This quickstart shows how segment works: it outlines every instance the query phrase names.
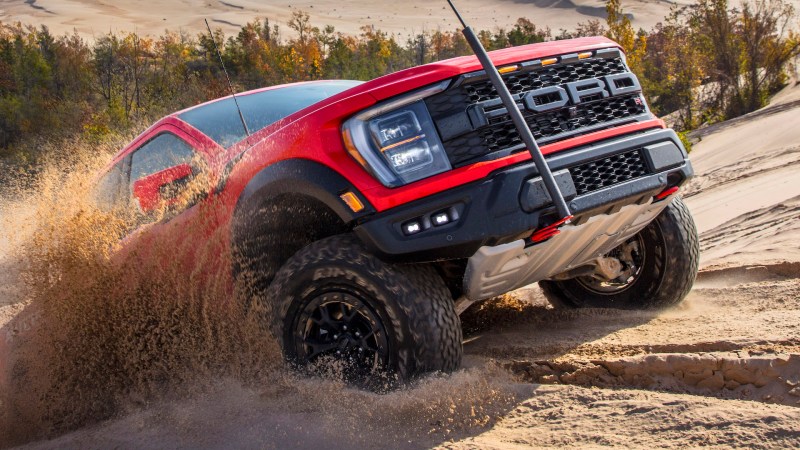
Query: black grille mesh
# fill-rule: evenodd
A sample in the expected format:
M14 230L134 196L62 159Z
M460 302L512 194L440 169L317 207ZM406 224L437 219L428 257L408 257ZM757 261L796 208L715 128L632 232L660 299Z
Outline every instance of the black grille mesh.
M648 171L641 155L641 148L631 151L611 156L569 168L578 195L580 195L646 175Z
M604 99L575 106L575 114L573 118L568 110L559 110L536 115L526 113L525 117L538 143L542 144L555 141L564 133L573 136L581 134L581 129L595 131L603 128L603 124L645 113L645 108L637 95L631 95ZM518 132L512 123L505 115L501 121L481 130L471 132L445 142L445 148L452 165L458 167L466 165L488 154L522 145Z
M613 126L646 112L646 108L639 94L586 101L574 107L551 111L540 114L525 113L526 120L539 143L548 143ZM507 114L491 118L488 126L444 140L443 145L452 165L457 168L483 159L499 157L522 148L521 140ZM627 68L621 57L611 58L597 58L551 67L538 68L531 71L509 74L502 76L513 95L549 86L559 86L565 83L626 72ZM432 117L437 122L458 113L464 113L471 104L497 98L495 89L487 78L475 81L467 80L461 84L424 100Z
M625 72L626 68L621 58L613 58L611 59L596 59L555 67L549 67L525 73L514 73L503 77L511 93L515 94L545 87L561 85L570 82ZM470 102L475 103L496 98L498 94L490 81L486 80L478 83L464 84L464 90Z
M574 110L574 116L567 110L561 110L535 115L526 115L526 120L533 132L535 138L544 142L549 138L559 134L593 126L619 119L623 119L632 115L640 114L645 111L641 102L637 103L638 95L623 97L614 97L577 105ZM517 145L522 143L517 131L510 119L488 127L483 133L489 152L493 152Z

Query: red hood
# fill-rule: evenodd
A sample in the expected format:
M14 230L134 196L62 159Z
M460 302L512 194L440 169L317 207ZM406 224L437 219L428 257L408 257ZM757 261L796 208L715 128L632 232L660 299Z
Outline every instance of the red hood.
M372 80L342 93L349 97L361 93L368 93L379 101L406 92L412 89L466 73L482 70L482 66L475 55L471 55L440 61L395 72ZM488 52L495 66L569 53L574 53L612 47L620 48L618 44L606 37L590 37L574 39L554 41L507 48Z
M342 92L299 111L254 134L250 142L255 143L262 140L276 131L296 121L332 108L336 112L330 112L330 117L338 120L348 115L371 106L377 102L444 80L483 69L476 56L470 55L436 62L403 70L382 76ZM606 37L589 37L532 44L491 51L489 54L496 67L517 62L531 60L570 53L576 53L611 47L620 48L618 44ZM242 148L233 154L246 149Z
M316 111L345 100L356 98L366 94L370 97L369 103L380 101L443 80L467 73L482 70L482 66L475 55L448 59L402 70L376 78L323 100L290 116L279 122L285 124ZM621 48L616 42L604 37L589 37L538 43L502 49L489 52L490 57L496 66L534 59L612 47ZM280 85L241 93L243 95L268 89L276 89L287 85ZM361 108L369 106L364 104L362 96ZM271 125L268 129L275 129Z

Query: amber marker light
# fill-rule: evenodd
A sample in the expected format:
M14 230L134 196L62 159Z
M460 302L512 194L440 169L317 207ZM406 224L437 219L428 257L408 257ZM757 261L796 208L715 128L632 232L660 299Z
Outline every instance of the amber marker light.
M358 198L354 193L348 191L339 196L343 201L354 213L358 213L364 209L364 205Z
M354 145L350 131L348 129L344 129L342 132L343 141L346 149L363 167L367 168L368 166L366 161Z
M498 69L499 74L504 74L513 72L518 70L519 69L519 65L512 65L510 66L506 66Z
M541 61L542 66L546 66L554 64L558 62L558 59L556 58L548 58Z
M588 58L592 56L592 52L582 52L584 53L579 53L578 56L579 59L584 59Z

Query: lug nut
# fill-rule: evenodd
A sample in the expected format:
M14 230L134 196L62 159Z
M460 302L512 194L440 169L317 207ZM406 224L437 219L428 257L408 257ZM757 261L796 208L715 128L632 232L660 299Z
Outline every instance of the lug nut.
M347 331L347 326L345 325L343 325L342 329L345 331Z

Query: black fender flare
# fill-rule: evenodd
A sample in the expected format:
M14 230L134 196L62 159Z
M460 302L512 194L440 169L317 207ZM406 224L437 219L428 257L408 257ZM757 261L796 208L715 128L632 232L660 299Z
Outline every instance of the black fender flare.
M345 224L351 224L363 217L376 213L373 207L368 201L352 184L336 171L320 163L304 159L286 159L264 168L252 177L238 198L233 214L234 224L258 208L266 200L285 194L297 194L307 196L317 200L324 204L340 217ZM365 207L356 213L349 208L339 196L346 192L353 192Z

